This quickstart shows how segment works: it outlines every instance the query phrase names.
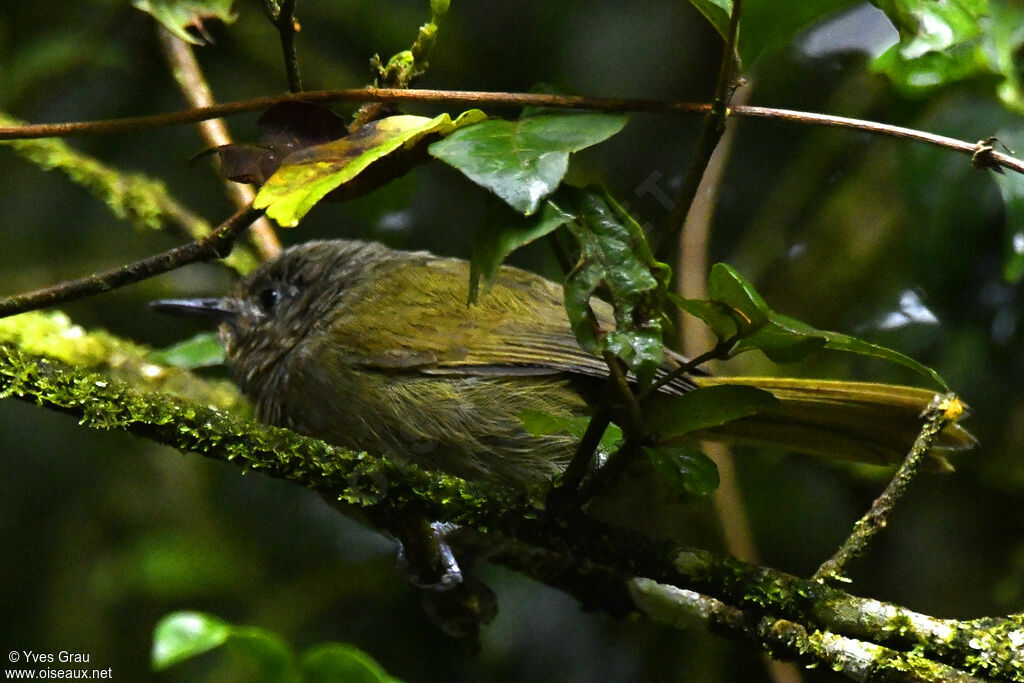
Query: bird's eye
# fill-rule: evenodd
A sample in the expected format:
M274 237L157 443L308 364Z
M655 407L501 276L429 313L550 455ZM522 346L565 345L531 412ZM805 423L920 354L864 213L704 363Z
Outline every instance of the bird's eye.
M261 290L257 295L259 306L264 313L269 313L273 311L280 298L280 294L278 290L272 287L268 287Z

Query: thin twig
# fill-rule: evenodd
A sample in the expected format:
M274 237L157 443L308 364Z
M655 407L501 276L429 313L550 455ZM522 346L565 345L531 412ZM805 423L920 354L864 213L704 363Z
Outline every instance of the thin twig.
M638 395L638 400L642 401L661 388L688 374L701 365L711 360L727 360L730 352L739 339L739 334L734 336L719 342L711 349L691 359L659 378Z
M275 104L292 101L319 102L363 102L367 101L436 103L451 102L482 106L527 107L661 113L708 113L712 104L644 99L607 98L531 93L414 89L359 88L346 90L314 91L267 96L167 114L84 122L0 126L0 140L82 136L111 134L172 125L188 124L207 119L264 110ZM795 123L846 128L934 145L973 156L982 151L985 163L1024 173L1024 160L990 148L984 141L972 143L915 129L852 118L777 108L743 105L728 108L728 116L776 119Z
M845 580L842 573L848 562L861 554L876 534L886 526L890 513L901 499L918 473L935 440L945 427L958 419L963 412L963 405L955 395L947 394L936 398L923 416L926 421L906 458L881 495L876 498L868 512L855 523L853 531L836 553L819 567L812 578L820 582L831 580Z
M677 237L682 231L689 209L692 204L712 155L725 130L726 120L729 115L728 103L735 88L737 73L736 49L742 0L733 0L729 31L725 44L712 105L705 116L700 136L684 181L677 195L665 229L659 238L654 253L658 260L667 261L677 242Z
M65 302L108 291L172 270L186 264L225 257L239 234L263 213L247 205L206 236L141 260L90 276L68 281L34 291L16 295L0 300L0 318Z
M572 458L558 480L557 486L553 487L548 497L548 507L554 509L563 509L568 501L574 498L589 468L590 464L604 434L611 422L611 414L608 408L600 408L592 415L585 432L579 442Z
M303 89L294 42L295 33L298 29L298 23L294 15L296 0L263 0L264 9L273 24L279 31L290 92L299 94Z
M160 25L158 29L158 36L162 51L169 64L173 75L188 103L194 108L206 107L215 104L212 92L195 57L191 46ZM267 260L280 252L281 246L272 226L264 216L253 222L250 236L261 260ZM210 147L217 147L231 143L231 138L223 119L210 119L199 122L198 128L201 136ZM225 186L232 201L237 209L252 204L255 195L254 191L249 185L226 181Z

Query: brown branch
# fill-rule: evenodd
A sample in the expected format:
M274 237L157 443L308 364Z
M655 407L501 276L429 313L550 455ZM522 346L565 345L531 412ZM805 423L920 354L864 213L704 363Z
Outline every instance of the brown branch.
M111 134L157 127L186 124L213 118L264 110L275 104L291 101L322 102L364 102L368 101L437 103L450 102L481 106L528 107L662 113L708 113L712 104L644 99L607 98L531 93L411 89L359 88L346 90L314 91L268 96L166 114L85 122L0 126L0 140ZM776 108L745 105L728 108L728 116L776 119L795 123L846 128L934 145L974 156L981 151L984 164L1006 168L1024 174L1024 160L990 148L984 141L973 143L910 128L851 118Z
M195 109L211 106L215 101L211 90L196 59L191 46L158 24L158 37L162 51L171 69L173 75L189 105ZM280 252L281 245L268 219L261 217L252 224L250 236L261 260L267 260ZM228 129L222 119L208 119L198 122L198 130L205 143L211 147L218 147L232 142ZM248 185L226 181L225 186L229 196L237 209L252 204L256 192Z
M0 299L0 318L69 301L108 291L172 270L186 264L226 257L240 233L261 215L262 211L254 210L250 205L242 209L228 219L207 236L135 262L93 275L60 283L49 287Z

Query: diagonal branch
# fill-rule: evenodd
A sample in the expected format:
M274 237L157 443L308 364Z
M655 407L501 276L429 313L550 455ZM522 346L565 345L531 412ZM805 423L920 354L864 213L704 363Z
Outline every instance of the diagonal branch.
M0 345L0 397L13 397L76 416L87 427L125 431L162 443L300 484L360 509L361 514L378 528L392 529L398 515L412 511L520 541L570 559L580 573L598 566L606 580L612 573L639 577L698 593L742 611L747 619L768 619L774 626L757 640L783 637L815 653L825 637L868 641L874 667L895 653L911 663L945 664L966 673L1007 680L1024 680L1024 616L961 621L931 617L891 604L860 598L815 581L647 537L629 530L610 527L587 517L574 518L571 524L547 514L524 494L490 484L479 484L337 447L281 429L245 421L222 412L160 394L143 394L120 382ZM811 655L815 661L828 662L823 653ZM912 674L911 680L930 680Z
M143 280L150 277L167 272L187 264L225 257L242 231L261 215L263 211L253 210L250 204L239 211L206 236L141 260L99 273L29 292L15 295L0 300L0 318L42 308L104 292Z
M849 561L861 554L874 536L886 526L890 513L906 493L929 453L935 440L944 428L961 417L964 411L964 404L953 394L936 397L923 416L926 420L908 455L883 492L873 503L868 512L856 522L852 533L834 555L822 564L812 576L818 581L844 580L843 571Z

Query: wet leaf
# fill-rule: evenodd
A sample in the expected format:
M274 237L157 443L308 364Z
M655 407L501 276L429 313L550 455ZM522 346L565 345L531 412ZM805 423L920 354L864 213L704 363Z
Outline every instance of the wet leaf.
M210 19L215 19L227 23L233 23L236 17L231 11L233 0L132 0L132 6L151 15L177 37L187 42L198 45L212 42L204 27L204 22ZM203 38L198 38L196 34Z
M669 446L650 447L642 449L650 460L659 482L667 488L672 497L677 498L708 495L719 487L719 475L716 464L700 451L692 446L673 445Z
M290 155L259 191L254 203L255 208L265 208L267 215L286 227L294 227L317 202L391 155L416 152L417 145L429 137L448 135L456 129L481 120L486 116L478 110L469 110L453 121L446 113L434 118L406 115L393 116L368 123L346 137L323 144L305 148ZM385 182L395 176L388 174L386 178L376 179Z
M619 132L627 122L627 115L586 113L542 115L513 120L490 119L462 129L429 147L430 154L454 167L478 184L492 191L521 213L531 215L539 209L543 200L557 189L568 168L569 154L598 143Z
M224 363L225 357L224 348L215 332L207 332L198 334L188 339L168 347L151 351L147 357L153 362L168 366L190 369L220 365Z
M508 220L488 223L474 232L472 240L472 254L470 264L470 288L469 295L470 303L475 303L482 279L485 292L494 281L503 262L513 251L542 237L573 220L573 216L561 210L551 202L546 202L541 211L533 216L525 218L518 214L510 216Z
M699 388L678 396L664 397L660 396L645 407L644 414L645 429L655 434L658 441L666 441L700 430L718 426L777 406L779 402L771 393L751 386L740 386L724 385Z
M669 274L668 267L654 259L641 227L604 191L584 190L561 194L555 202L559 209L577 216L568 226L581 246L580 260L567 277L564 288L566 307L574 333L584 349L599 356L607 349L624 361L642 385L651 380L663 357L662 333L663 325L662 303ZM605 294L614 309L615 329L603 329L591 307L591 298L600 292Z
M899 352L842 333L820 330L800 321L773 311L752 285L730 266L721 263L713 265L709 278L709 300L690 300L675 296L669 298L687 312L705 321L721 342L736 337L735 353L751 348L757 348L773 361L782 363L795 361L820 348L839 350L874 357L899 364L927 377L948 391L948 386L939 374L930 368Z

